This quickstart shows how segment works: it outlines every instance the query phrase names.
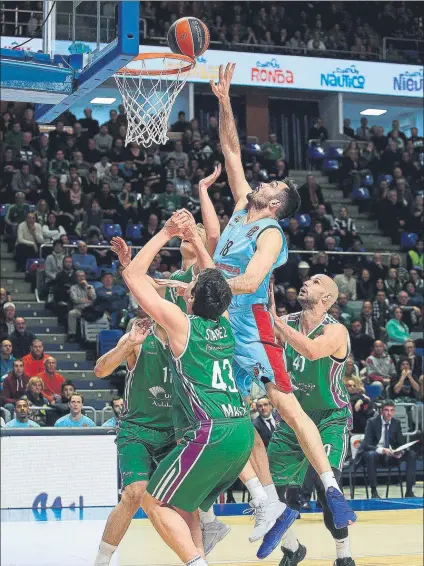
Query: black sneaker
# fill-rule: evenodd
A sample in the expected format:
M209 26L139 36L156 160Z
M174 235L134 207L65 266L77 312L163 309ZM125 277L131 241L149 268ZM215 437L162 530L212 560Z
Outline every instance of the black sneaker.
M351 557L346 557L348 558L339 558L335 561L333 566L355 566L355 562L354 561Z
M299 543L299 548L294 552L284 548L285 547L280 547L283 553L283 557L280 562L278 566L296 566L302 561L303 561L306 556L307 551L306 547Z

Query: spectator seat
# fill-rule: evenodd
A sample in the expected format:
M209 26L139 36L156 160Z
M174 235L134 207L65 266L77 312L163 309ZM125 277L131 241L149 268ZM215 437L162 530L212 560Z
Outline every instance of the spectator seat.
M371 197L368 188L364 187L360 187L360 188L353 189L352 193L352 197L353 201L358 201L369 200Z
M339 160L343 158L343 149L339 147L335 147L331 146L327 149L326 155L326 159L327 158L331 160Z
M339 170L339 161L336 159L330 159L326 157L323 162L323 168L322 166L323 172L325 172L334 171Z
M359 318L360 313L362 309L363 301L349 301L349 307L351 307L353 309L355 318Z
M395 418L397 418L401 423L402 434L407 436L409 429L408 415L407 412L406 407L401 404L396 404L395 409Z
M283 230L286 229L288 229L289 225L290 218L285 218L279 222L280 225Z
M379 397L381 392L381 388L376 384L371 384L369 385L365 385L365 393L370 399L374 399Z
M380 184L383 180L387 182L388 185L390 185L393 180L393 176L388 174L381 174L378 178L378 184Z
M295 217L298 222L301 229L305 229L310 227L311 225L311 218L309 214L297 214Z
M25 272L27 274L29 274L35 272L40 269L44 269L45 267L45 260L42 258L31 258L26 261Z
M122 330L115 329L117 330L102 330L99 334L97 340L97 353L99 357L103 355L115 347L123 334Z
M374 184L374 179L373 175L369 173L369 174L364 175L362 178L362 185L365 187L372 187Z
M103 228L103 232L105 236L108 240L112 239L114 237L122 237L122 230L120 225L118 224L104 224Z
M402 232L401 237L401 247L404 249L411 249L415 246L418 239L418 235L416 233L408 232Z
M2 204L0 207L0 217L5 217L8 209L9 208L9 204Z
M130 223L127 225L126 234L126 238L129 240L140 240L141 238L141 232L144 226L140 223L138 224L134 224Z

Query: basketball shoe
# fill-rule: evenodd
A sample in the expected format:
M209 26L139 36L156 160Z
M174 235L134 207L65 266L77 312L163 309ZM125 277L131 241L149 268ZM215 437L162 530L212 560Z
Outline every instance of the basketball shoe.
M299 548L294 552L284 548L285 547L281 547L282 553L283 551L283 556L278 566L296 566L306 558L307 548L299 543Z
M206 556L210 553L217 544L227 536L231 529L229 526L216 519L213 522L207 523L201 526L202 531L203 543L204 551Z
M268 499L253 498L249 504L251 508L244 513L253 513L255 517L255 526L249 538L249 542L254 542L259 540L272 529L278 517L283 513L286 506L285 504L278 500L270 502Z

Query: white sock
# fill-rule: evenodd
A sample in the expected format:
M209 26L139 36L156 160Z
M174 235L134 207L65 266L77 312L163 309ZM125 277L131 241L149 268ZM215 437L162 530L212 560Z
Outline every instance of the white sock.
M273 484L265 485L263 487L265 492L268 498L271 502L277 501L279 500L278 496L277 491L274 484L272 483Z
M262 485L257 477L254 477L247 481L245 485L248 490L250 494L252 499L268 499L268 497Z
M335 540L336 548L336 554L337 558L344 558L351 557L350 545L349 540L349 536L344 539L333 539Z
M340 491L340 488L335 477L333 472L332 471L328 471L321 474L320 473L320 478L323 484L326 491L329 489L327 488L333 487L339 491Z
M208 566L207 562L199 555L198 555L186 563L186 566Z
M95 561L94 566L109 566L111 558L113 554L117 548L117 546L112 545L102 540L100 543L98 553Z
M299 543L293 529L290 528L283 536L282 539L282 546L286 549L295 552L297 551L299 547Z
M200 509L199 510L200 523L203 525L211 523L215 521L216 517L214 513L213 504L209 510L205 512Z

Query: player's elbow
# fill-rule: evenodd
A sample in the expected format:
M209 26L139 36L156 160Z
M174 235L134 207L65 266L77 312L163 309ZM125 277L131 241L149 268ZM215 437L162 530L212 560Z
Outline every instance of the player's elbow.
M103 369L101 364L96 364L93 371L95 376L98 378L103 378L109 375L105 370L103 366Z
M319 352L319 351L312 347L308 347L305 353L305 357L310 361L315 361L322 357Z

